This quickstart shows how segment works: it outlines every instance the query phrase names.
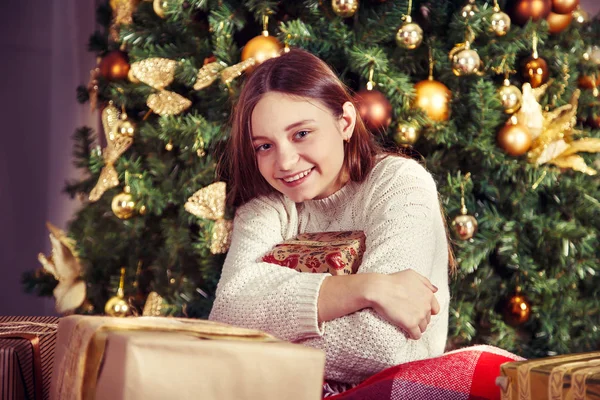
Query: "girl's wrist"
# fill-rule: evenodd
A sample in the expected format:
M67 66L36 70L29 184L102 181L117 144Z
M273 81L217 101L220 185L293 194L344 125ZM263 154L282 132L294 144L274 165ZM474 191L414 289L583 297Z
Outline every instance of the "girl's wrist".
M376 273L368 273L364 274L357 274L362 278L360 283L361 287L359 291L361 299L361 301L364 306L363 308L373 308L378 304L378 300L379 282L382 274Z

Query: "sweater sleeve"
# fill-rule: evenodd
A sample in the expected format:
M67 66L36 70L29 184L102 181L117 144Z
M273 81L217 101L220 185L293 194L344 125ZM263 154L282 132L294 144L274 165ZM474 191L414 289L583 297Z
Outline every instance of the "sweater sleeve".
M322 331L318 323L317 304L319 290L323 280L329 274L303 274L291 269L258 261L266 252L284 240L283 228L288 229L289 213L282 202L267 198L258 198L239 208L236 213L230 249L224 263L220 280L217 287L216 296L209 319L223 322L238 326L257 329L270 333L284 340L295 341L321 335Z
M436 186L430 174L415 161L402 159L381 162L361 190L365 225L366 250L358 273L370 273L374 272L388 274L408 269L412 269L429 278L439 289L436 295L441 307L441 313L434 317L421 339L417 340L408 339L403 331L383 319L370 308L324 323L324 336L305 340L304 344L323 349L327 354L326 378L351 383L357 383L386 368L403 363L438 355L442 353L446 342L449 294L447 279L447 246L444 226L438 202Z

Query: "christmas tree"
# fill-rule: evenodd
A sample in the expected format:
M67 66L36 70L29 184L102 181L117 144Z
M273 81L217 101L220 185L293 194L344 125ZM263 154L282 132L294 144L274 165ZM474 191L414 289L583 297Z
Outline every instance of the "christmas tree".
M452 236L459 269L452 280L449 348L486 342L529 357L596 349L600 344L600 184L596 171L600 166L600 108L597 100L600 81L600 23L578 7L578 0L516 0L507 2L472 0L348 0L319 1L199 0L112 0L98 9L98 21L107 28L92 36L89 47L100 57L90 83L77 89L79 102L88 102L102 113L103 132L83 127L74 134L76 165L88 173L86 179L66 184L66 193L83 198L83 204L64 232L50 225L54 250L52 258L40 257L44 267L23 276L25 289L40 295L55 295L59 311L83 313L208 316L227 246L234 210L225 206L226 176L217 176L216 167L228 134L228 119L245 78L255 65L292 47L304 48L325 60L355 93L361 116L385 147L399 147L423 161L435 177Z

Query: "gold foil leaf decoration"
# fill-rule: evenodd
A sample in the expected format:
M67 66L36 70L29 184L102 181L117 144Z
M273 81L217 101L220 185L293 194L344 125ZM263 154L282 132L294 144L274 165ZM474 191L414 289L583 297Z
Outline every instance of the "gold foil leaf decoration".
M176 115L182 112L191 106L192 102L188 99L174 92L164 90L148 96L147 103L148 107L154 112L160 115Z
M238 77L246 70L256 64L256 60L251 57L246 60L232 66L225 68L221 73L221 79L223 83L228 84Z
M163 299L158 293L153 291L149 293L145 302L142 315L145 316L161 316L161 311L163 303Z
M213 220L217 220L224 217L226 200L226 182L215 182L199 190L192 195L184 205L185 210L198 217Z
M211 85L217 78L220 71L224 69L224 66L219 62L213 62L203 66L198 72L197 78L193 88L196 90L201 90Z
M110 0L110 6L112 10L113 18L110 28L110 36L113 41L118 42L119 40L119 25L124 25L133 23L132 18L133 13L137 7L140 0Z
M133 76L142 82L158 90L162 90L173 82L175 75L175 71L179 63L174 60L163 58L154 57L135 62L131 65L131 69Z
M213 227L210 248L211 254L223 254L227 252L229 248L231 241L231 235L233 227L233 222L229 220L221 219L216 221Z

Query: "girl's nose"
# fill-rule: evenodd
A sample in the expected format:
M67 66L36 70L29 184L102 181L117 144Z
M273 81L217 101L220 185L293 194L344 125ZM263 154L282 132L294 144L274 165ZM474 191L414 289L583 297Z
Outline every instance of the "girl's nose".
M293 169L294 165L298 162L298 154L292 145L281 147L278 153L278 157L277 161L279 169L284 171Z

